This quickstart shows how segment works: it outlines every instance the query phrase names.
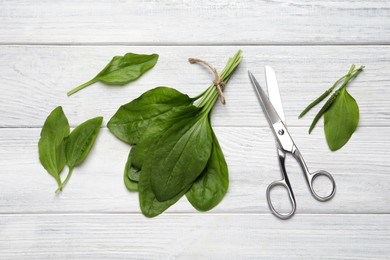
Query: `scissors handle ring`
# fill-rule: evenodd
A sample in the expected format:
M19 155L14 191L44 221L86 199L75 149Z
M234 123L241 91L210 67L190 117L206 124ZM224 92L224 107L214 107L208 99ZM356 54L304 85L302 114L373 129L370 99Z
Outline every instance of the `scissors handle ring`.
M271 211L275 216L281 219L287 219L293 216L296 210L296 205L295 198L292 192L291 188L287 183L285 179L275 181L270 184L267 189L266 194L268 204ZM290 212L283 214L277 211L274 207L271 200L271 196L270 194L272 189L277 186L281 186L285 188L286 188L291 204L292 207Z
M277 181L272 182L268 187L266 193L267 201L270 209L272 213L276 216L281 219L287 219L294 215L294 214L296 210L296 203L294 195L291 186L286 170L285 166L285 162L286 154L282 149L278 148L277 151L278 156L279 160L280 169L282 174L282 179ZM271 191L275 186L280 186L284 187L287 191L288 195L292 208L290 212L286 214L282 214L277 211L274 207L271 200Z
M336 185L335 181L333 177L329 172L322 170L317 171L313 173L309 172L308 168L300 152L296 146L294 145L292 154L295 159L297 160L301 167L304 173L307 183L312 194L315 199L322 202L330 200L335 194L336 190ZM321 196L316 193L314 189L313 184L314 180L320 176L324 176L328 178L331 182L332 185L332 189L329 195L325 196Z
M328 172L323 170L320 170L313 173L309 173L308 178L309 186L312 193L313 197L319 201L324 202L329 200L335 195L336 189L336 184L334 179L332 175ZM332 190L330 194L326 196L321 196L316 193L313 186L314 186L313 183L316 178L320 176L324 176L327 177L330 181L332 186Z

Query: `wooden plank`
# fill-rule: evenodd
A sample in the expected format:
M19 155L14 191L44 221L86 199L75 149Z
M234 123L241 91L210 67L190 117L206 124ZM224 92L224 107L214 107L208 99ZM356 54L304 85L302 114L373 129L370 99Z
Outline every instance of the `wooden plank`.
M151 220L139 215L120 214L50 215L0 215L0 258L5 259L125 259L133 258L144 259L304 259L387 259L390 253L390 215L298 215L287 221L282 221L272 216L255 214L218 215L202 214L166 215Z
M119 106L132 100L145 91L160 85L173 87L191 95L196 95L206 88L213 78L210 72L200 65L190 65L187 61L188 57L198 57L206 59L221 70L227 59L237 51L239 47L158 47L154 46L142 47L119 46L94 47L86 46L82 47L24 46L0 46L0 74L2 102L0 102L0 127L40 127L51 110L57 106L62 105L72 125L77 125L86 119L98 115L103 115L106 123ZM377 47L348 46L326 47L293 47L279 46L259 47L243 46L244 60L227 86L225 92L227 103L225 107L218 103L214 109L213 124L221 126L266 126L267 124L247 75L247 70L251 69L263 85L264 81L263 65L271 65L276 70L288 125L308 127L315 114L321 107L316 108L301 120L296 119L298 115L308 104L322 93L347 71L352 63L366 65L366 70L347 88L356 99L360 107L361 119L360 126L389 126L390 118L390 73L390 48L385 46ZM93 77L115 55L121 55L130 51L144 53L156 52L160 54L160 60L155 68L137 81L123 87L109 87L98 83L70 97L65 96L67 91Z
M176 0L167 2L155 1L131 1L109 2L101 0L96 1L82 1L70 0L61 2L24 0L18 2L2 0L0 4L0 43L50 43L69 44L84 43L157 44L326 44L389 43L390 29L389 2L377 0L368 1L325 1L321 0L311 1L286 0L278 1L263 0L255 2L248 0L238 2L233 0L211 1L188 1Z
M63 193L59 195L53 194L56 187L55 180L45 172L38 159L37 146L40 129L0 129L0 213L79 212L140 212L137 194L128 192L123 185L122 174L129 149L129 146L119 141L105 129L102 130L90 155L82 166L76 168L72 177ZM292 158L287 158L287 167L297 202L297 212L304 213L389 213L390 182L389 167L390 143L389 128L361 127L343 149L333 154L328 150L323 133L319 131L309 137L304 128L291 128L291 132L305 159L311 170L325 169L332 173L337 183L337 193L331 201L324 203L317 202L310 194L298 165ZM212 211L213 213L244 212L269 213L265 195L265 191L269 183L281 177L276 156L274 139L268 127L216 127L215 129L229 166L230 174L230 186L229 191L222 203ZM185 198L170 208L167 212L196 212ZM288 201L281 190L273 195L276 207L283 209L288 209ZM328 192L328 183L323 180L317 184L320 192ZM65 169L62 178L66 176Z

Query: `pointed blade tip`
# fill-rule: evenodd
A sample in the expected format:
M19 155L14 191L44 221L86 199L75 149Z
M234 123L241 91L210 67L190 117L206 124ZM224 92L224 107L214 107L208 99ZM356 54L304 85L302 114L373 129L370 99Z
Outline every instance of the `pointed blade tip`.
M251 81L254 82L255 81L255 77L254 76L250 70L248 70L248 74Z
M267 73L267 70L271 72L274 72L273 68L271 66L267 65L265 65L265 70Z

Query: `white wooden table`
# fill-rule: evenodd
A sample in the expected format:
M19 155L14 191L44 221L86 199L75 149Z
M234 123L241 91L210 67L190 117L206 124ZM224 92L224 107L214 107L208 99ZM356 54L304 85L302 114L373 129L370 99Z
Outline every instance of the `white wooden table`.
M319 0L241 1L176 0L172 1L139 0L129 1L32 0L14 1L0 0L0 259L255 259L262 258L351 259L390 258L390 122L390 3L386 1ZM56 182L45 171L38 161L37 143L43 122L53 108L61 104L73 127L94 116L103 115L105 124L120 105L128 102L147 90L159 85L170 86L194 96L210 84L212 76L203 66L187 64L188 56L206 59L220 69L239 48L244 51L244 60L225 90L227 105L217 104L213 114L213 124L228 163L230 172L230 187L227 195L219 206L207 213L196 212L184 198L159 217L148 219L140 213L137 194L127 192L122 181L122 173L129 147L112 136L104 126L92 151L84 164L78 168L62 194L54 195ZM276 157L274 140L247 76L247 70L251 69L264 84L263 65L271 65L276 70L289 129L311 169L325 169L333 174L337 183L337 195L328 203L320 203L310 195L298 166L294 160L288 159L288 165L298 207L296 215L288 221L281 221L270 214L265 197L265 188L280 175ZM360 123L357 131L345 147L333 153L327 148L322 121L310 136L307 131L317 108L301 120L297 119L298 114L312 99L317 97L348 69L352 63L366 66L365 71L347 88L360 105ZM69 98L65 92L91 78L115 55L122 55L127 52L161 54L157 66L137 81L124 87L109 87L98 83Z

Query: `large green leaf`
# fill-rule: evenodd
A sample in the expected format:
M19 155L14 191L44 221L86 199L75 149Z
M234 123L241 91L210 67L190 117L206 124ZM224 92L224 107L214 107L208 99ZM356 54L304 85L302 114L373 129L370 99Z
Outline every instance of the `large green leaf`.
M147 157L145 163L145 167L141 170L140 180L138 184L139 199L141 210L144 215L148 217L155 217L163 212L176 202L187 192L190 187L188 184L188 187L172 198L161 203L156 197L152 189L151 182L151 174L152 172L150 168L154 167L152 159L153 158Z
M229 184L228 169L223 153L214 132L212 132L213 139L213 143L211 155L207 163L206 167L200 175L186 194L186 196L189 201L197 210L204 211L208 211L214 207L222 200L226 193L228 189Z
M157 120L165 120L165 116L169 117L172 109L176 107L189 105L194 101L186 95L174 89L166 87L159 87L148 91L143 94L138 98L127 104L121 106L115 114L110 120L107 125L112 133L121 140L130 144L136 144L148 126Z
M46 170L56 179L59 186L61 185L61 181L59 176L66 163L65 148L64 142L64 138L69 135L70 129L68 121L61 107L59 106L53 110L47 118L45 122L41 131L40 138L38 143L39 157L41 163Z
M345 88L342 88L340 93L335 100L330 108L325 112L324 117L324 128L327 141L330 149L334 151L339 149L346 144L356 129L359 121L359 108L354 98L349 94Z
M129 154L127 162L125 167L124 182L128 190L133 191L138 191L138 183L140 178L142 165L148 151L153 149L153 147L159 139L160 135L167 129L172 126L174 122L195 116L196 116L200 109L194 106L191 105L187 106L181 106L173 108L159 117L158 119L151 121L137 144L133 146ZM151 190L143 188L146 195L143 198L145 215L152 216L156 214L160 214L172 204L166 203L159 203L150 197L155 197ZM149 207L149 211L145 209Z
M142 135L137 145L133 147L131 152L132 156L131 163L132 167L139 169L143 168L142 167L143 161L147 153L160 138L163 133L168 129L172 127L175 123L184 120L194 117L199 113L201 109L192 105L182 106L173 108L168 112L161 116L150 124Z
M162 135L157 143L148 155L153 163L153 167L146 168L151 170L151 182L153 191L159 201L165 201L171 199L189 187L202 172L206 165L211 153L212 141L211 130L208 118L203 112L198 116L180 121L176 123ZM142 169L142 175L147 169Z

